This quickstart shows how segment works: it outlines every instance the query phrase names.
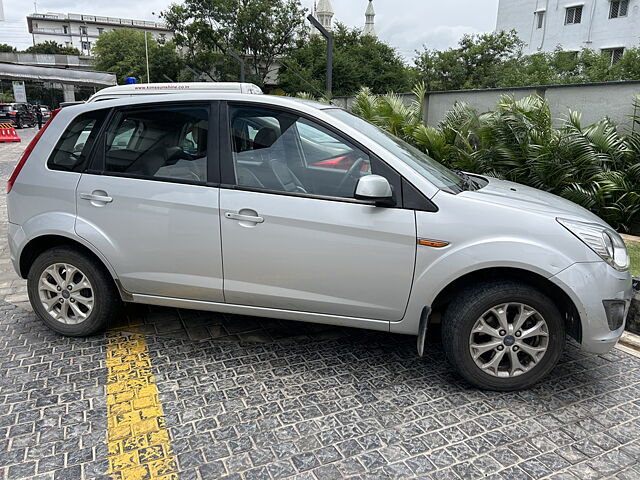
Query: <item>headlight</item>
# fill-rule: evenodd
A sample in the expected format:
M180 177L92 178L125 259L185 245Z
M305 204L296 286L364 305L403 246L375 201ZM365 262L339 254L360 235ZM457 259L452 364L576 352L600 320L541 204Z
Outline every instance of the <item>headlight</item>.
M597 224L557 218L558 222L589 247L606 262L617 270L622 271L628 270L630 262L628 253L624 242L618 233L611 229Z

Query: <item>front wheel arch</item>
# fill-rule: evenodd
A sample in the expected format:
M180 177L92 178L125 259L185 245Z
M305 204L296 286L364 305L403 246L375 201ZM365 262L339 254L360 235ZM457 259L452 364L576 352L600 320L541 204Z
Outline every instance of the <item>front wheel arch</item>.
M466 274L456 279L443 288L437 295L431 305L432 309L436 314L430 317L429 326L440 318L453 298L471 285L486 282L499 280L512 281L525 284L540 291L549 297L561 313L563 317L567 334L580 344L582 340L582 325L580 315L576 306L572 299L557 285L541 275L524 269L508 267L495 267L477 270Z

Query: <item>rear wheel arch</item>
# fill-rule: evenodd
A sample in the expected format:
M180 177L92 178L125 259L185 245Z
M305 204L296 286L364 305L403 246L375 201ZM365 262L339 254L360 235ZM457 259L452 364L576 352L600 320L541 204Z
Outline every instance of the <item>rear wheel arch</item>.
M432 303L432 311L443 314L448 305L455 296L471 285L499 280L507 280L530 286L549 297L561 313L563 317L567 334L580 343L582 338L582 327L580 315L572 299L560 287L541 275L525 269L508 267L491 267L470 272L456 279L443 288L437 295ZM437 314L431 316L430 324L442 316Z
M62 235L48 234L33 238L25 245L20 254L19 265L21 277L26 279L30 269L37 257L45 251L55 247L66 246L73 248L95 258L106 270L111 278L117 283L117 277L113 269L106 260L97 252L85 244L78 241Z

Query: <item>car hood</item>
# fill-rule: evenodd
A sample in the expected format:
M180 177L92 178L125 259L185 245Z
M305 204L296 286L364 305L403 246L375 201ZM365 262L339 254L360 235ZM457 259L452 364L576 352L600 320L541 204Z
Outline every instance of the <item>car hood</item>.
M608 226L603 220L588 210L568 200L547 192L513 182L497 179L492 177L482 176L489 183L478 190L465 192L461 194L486 202L529 211L558 216L564 216L587 222Z

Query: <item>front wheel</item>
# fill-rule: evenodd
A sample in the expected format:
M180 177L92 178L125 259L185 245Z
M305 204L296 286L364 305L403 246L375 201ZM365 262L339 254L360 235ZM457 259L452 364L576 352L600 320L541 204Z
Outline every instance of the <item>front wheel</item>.
M110 319L116 315L121 305L121 301L111 276L97 259L85 253L69 247L56 247L44 252L35 260L28 274L27 285L30 302L34 310L47 326L59 333L69 336L86 336L94 334L104 329Z
M551 299L536 289L525 284L509 281L495 281L472 286L463 291L451 302L442 319L442 337L444 350L449 361L467 381L483 389L502 391L520 390L530 387L549 373L556 365L562 353L566 338L564 322L558 309Z

